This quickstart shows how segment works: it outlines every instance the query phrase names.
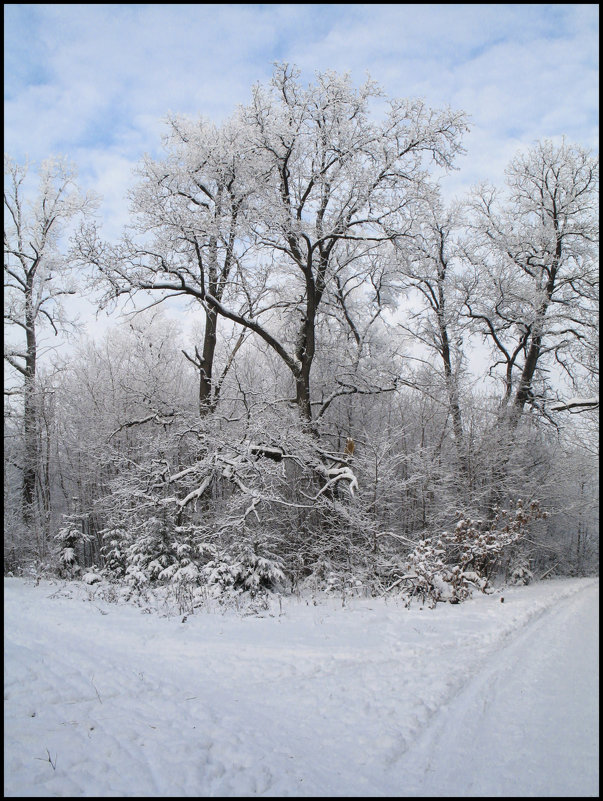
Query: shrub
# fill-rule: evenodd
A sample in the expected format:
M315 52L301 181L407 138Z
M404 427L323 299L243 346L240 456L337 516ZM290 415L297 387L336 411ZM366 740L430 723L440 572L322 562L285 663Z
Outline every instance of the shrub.
M216 586L222 592L233 592L248 593L252 598L261 593L274 592L282 588L286 581L285 576L277 559L269 559L258 554L253 550L247 549L238 554L224 554L222 558L210 561L204 568L204 573L208 584Z

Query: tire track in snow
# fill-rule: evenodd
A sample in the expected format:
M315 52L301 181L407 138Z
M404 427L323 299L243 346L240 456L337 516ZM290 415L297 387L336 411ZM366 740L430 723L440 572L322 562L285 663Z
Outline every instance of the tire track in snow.
M39 617L31 615L34 637L26 646L18 629L7 633L6 647L13 658L18 654L17 664L27 666L30 680L20 685L18 672L5 686L5 701L20 709L34 681L37 686L36 698L28 702L33 712L15 731L14 737L21 743L20 750L33 786L39 781L52 792L59 774L73 795L81 795L91 786L109 784L113 794L163 794L167 791L165 773L156 769L170 761L170 741L181 742L181 728L191 728L190 745L195 745L195 733L188 709L181 706L188 689L160 673L165 662L151 660L143 665L152 672L144 681L132 669L132 655L124 648L124 662L129 668L121 668L114 650L107 657L97 637L101 629L92 624L90 630L74 630L55 622L56 614L50 607L42 607L48 613ZM153 727L152 704L132 702L132 698L140 699L141 695L161 697L162 712L177 730L175 739L169 726ZM113 779L104 766L111 765L119 754L127 755L131 776L117 773ZM44 755L46 743L53 755L58 755L59 771L44 777L51 767L32 760ZM191 758L183 772L178 755L177 778L185 785L196 763ZM191 748L192 757L199 762L199 749ZM56 647L57 634L60 638L61 648ZM89 621L97 621L92 614ZM53 626L60 625L60 633Z
M215 618L194 620L191 630L157 618L147 619L120 605L114 617L101 617L70 599L43 606L33 596L28 614L32 619L25 630L32 660L23 654L17 662L31 665L35 673L49 672L35 654L50 656L52 674L36 685L44 706L38 718L16 726L24 758L44 755L46 736L52 734L51 751L60 750L57 774L41 761L32 764L37 773L27 786L38 786L54 794L81 795L89 787L111 788L111 794L182 795L399 795L406 779L400 756L437 717L438 711L474 676L485 659L554 604L578 590L566 587L547 591L545 601L535 592L535 602L500 605L497 598L476 598L475 615L471 604L441 609L432 619L427 611L414 615L394 606L384 615L374 616L358 611L367 628L376 623L383 640L359 641L350 637L362 630L348 611L333 619L343 634L328 627L291 629L283 627L282 637L274 637L279 625L267 621L249 640L250 621L224 620L225 639ZM110 760L121 750L128 763L127 774L117 771ZM54 686L58 703L52 704L45 688ZM93 673L103 704L97 700L90 679ZM91 698L82 698L81 689L87 685ZM472 619L481 625L471 635ZM69 624L54 630L57 619ZM79 725L64 725L77 716ZM447 619L452 623L451 636L447 635ZM25 642L18 631L12 639ZM470 677L462 670L471 664ZM159 709L151 702L157 694ZM190 671L196 660L200 670Z
M597 732L598 682L598 581L584 587L563 594L550 604L531 615L521 628L506 632L497 645L431 718L400 763L404 778L404 796L447 796L598 795L598 737Z
M442 682L442 668L432 664L429 657L434 644L425 644L422 648L415 645L409 649L404 640L389 632L389 647L392 655L403 655L405 666L426 675L433 673L429 681L431 697L418 698L410 716L404 706L404 697L400 696L403 721L399 727L394 727L393 740L390 746L384 749L385 770L393 776L398 772L397 766L431 727L436 724L442 709L448 707L481 672L485 663L506 647L532 625L559 604L594 585L598 586L598 579L585 586L561 587L557 593L527 609L522 609L488 642L484 642L484 634L478 633L470 636L461 647L455 642L451 652L445 682ZM377 791L381 796L399 792L399 782L392 788L387 778L381 791ZM390 682L389 695L395 698L400 689ZM478 603L485 601L484 596L476 595L473 600ZM435 646L434 652L441 661L443 653ZM469 614L471 601L464 606L464 613ZM506 593L511 595L514 588L507 588ZM429 626L422 628L423 633L430 631ZM500 591L491 599L499 599Z

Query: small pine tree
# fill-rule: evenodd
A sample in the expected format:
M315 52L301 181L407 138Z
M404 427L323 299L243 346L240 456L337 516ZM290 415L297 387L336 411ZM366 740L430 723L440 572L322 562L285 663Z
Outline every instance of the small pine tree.
M284 586L286 580L279 561L259 555L255 548L247 548L237 554L227 553L220 558L209 562L205 567L203 571L208 584L216 586L224 593L248 593L252 599L259 594L265 594L277 591Z
M56 553L59 575L72 578L80 572L79 558L84 544L90 541L90 536L84 532L81 515L71 514L63 516L63 524L55 536L56 545Z

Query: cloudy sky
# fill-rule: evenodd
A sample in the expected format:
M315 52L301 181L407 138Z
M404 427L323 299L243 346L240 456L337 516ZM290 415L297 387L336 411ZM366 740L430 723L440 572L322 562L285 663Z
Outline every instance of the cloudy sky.
M64 154L77 163L83 187L96 189L104 198L105 235L116 235L126 215L125 189L131 181L131 168L145 152L158 154L163 119L168 112L201 115L219 120L250 98L251 84L268 81L275 60L299 66L303 79L310 83L316 70L348 71L357 85L369 74L391 96L424 98L428 105L465 110L471 117L472 129L465 139L466 153L447 186L451 195L480 180L501 181L504 167L517 150L540 138L567 139L595 149L598 141L598 4L538 4L435 5L376 4L5 4L5 151L18 160L38 161L51 154Z
M543 137L556 138L564 134L572 141L594 148L598 140L598 5L558 4L419 5L391 4L74 4L6 4L5 9L5 150L15 158L37 160L54 153L66 154L79 165L82 182L104 194L109 219L130 176L130 168L144 152L158 152L163 118L170 111L221 119L249 98L252 83L269 80L274 60L298 65L308 83L316 70L349 71L357 84L369 73L390 96L420 96L433 106L447 105L470 113L473 131L465 139L467 152L453 181L460 186L486 178L499 180L504 165L517 149Z

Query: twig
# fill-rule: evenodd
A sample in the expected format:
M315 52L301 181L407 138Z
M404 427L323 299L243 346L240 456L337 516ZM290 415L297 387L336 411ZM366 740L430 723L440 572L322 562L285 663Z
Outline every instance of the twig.
M93 676L91 679L91 683L93 687L94 688L98 699L102 706L102 700L99 693L98 689L96 687L93 682Z
M46 749L47 751L47 759L41 758L33 758L40 761L46 761L50 763L54 771L56 769L57 758L55 754L55 756L54 763L48 749Z

